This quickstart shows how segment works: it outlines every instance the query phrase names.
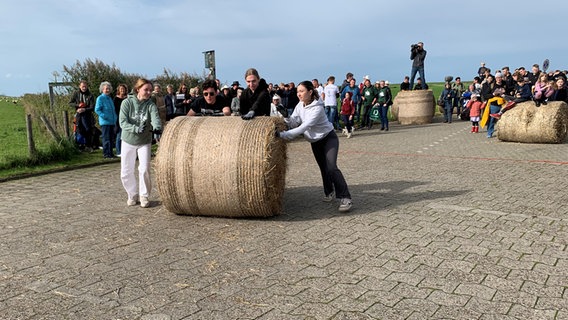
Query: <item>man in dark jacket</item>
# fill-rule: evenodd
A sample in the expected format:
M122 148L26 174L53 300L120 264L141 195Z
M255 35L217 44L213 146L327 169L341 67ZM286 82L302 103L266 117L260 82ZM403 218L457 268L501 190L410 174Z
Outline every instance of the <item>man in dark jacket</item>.
M95 105L95 99L92 93L89 91L87 82L83 80L79 85L79 90L73 94L69 104L76 112L75 116L76 130L85 140L85 151L92 151L93 143L93 138L94 118L93 113Z
M255 69L256 75L252 77L253 81L247 81L248 86L241 95L240 100L240 111L244 120L249 120L256 116L270 116L270 109L271 99L268 90L268 86L265 80L260 78L259 78Z
M419 42L411 46L411 54L410 59L413 60L411 72L410 88L413 88L414 82L415 77L418 72L422 81L423 86L426 86L426 83L424 71L424 61L426 57L427 51L423 49L423 42Z

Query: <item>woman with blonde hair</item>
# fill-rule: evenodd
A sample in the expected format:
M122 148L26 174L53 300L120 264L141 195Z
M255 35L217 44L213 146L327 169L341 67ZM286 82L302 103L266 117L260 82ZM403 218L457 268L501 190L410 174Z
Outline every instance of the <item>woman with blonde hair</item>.
M127 205L132 206L136 205L139 197L141 207L150 207L149 198L152 187L151 185L150 168L152 134L160 134L162 128L157 105L151 99L153 88L152 84L148 79L139 78L134 87L135 94L129 96L122 102L119 119L122 130L122 137L121 178L123 186L126 191L128 196ZM138 186L135 175L135 167L137 157L139 161L138 170L139 179Z

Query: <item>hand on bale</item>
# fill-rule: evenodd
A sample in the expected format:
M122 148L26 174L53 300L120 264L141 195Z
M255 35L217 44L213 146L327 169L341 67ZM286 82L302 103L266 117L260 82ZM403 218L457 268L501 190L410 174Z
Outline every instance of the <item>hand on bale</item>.
M246 114L240 117L244 120L250 120L255 117L255 112L252 110L250 111Z

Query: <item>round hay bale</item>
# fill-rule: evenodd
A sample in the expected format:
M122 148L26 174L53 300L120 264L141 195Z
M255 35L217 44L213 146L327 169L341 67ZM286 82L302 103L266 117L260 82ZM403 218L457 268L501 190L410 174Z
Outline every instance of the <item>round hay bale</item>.
M156 177L157 187L163 204L167 210L177 214L229 217L266 217L279 214L282 208L286 168L286 142L275 137L275 129L283 130L285 125L282 119L275 117L258 117L246 122L239 117L189 117L181 116L170 121L163 133L156 158Z
M554 101L537 108L532 101L518 104L513 108L505 112L496 124L497 136L498 139L504 141L528 143L562 143L566 140L568 127L568 105L562 101Z
M411 91L400 91L395 98L394 103L397 107L397 116L399 123L403 125L422 124L431 123L434 115L434 108L435 104L432 90L415 90Z
M393 101L393 104L392 104L390 109L393 122L394 121L398 121L398 117L399 107L397 103L396 96L395 97ZM400 94L400 92L396 95Z

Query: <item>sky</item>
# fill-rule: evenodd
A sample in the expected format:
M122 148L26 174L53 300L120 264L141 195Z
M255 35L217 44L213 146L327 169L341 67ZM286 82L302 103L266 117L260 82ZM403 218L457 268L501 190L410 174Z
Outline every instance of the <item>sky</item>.
M425 0L388 1L376 0L264 1L242 0L192 1L174 0L1 0L0 34L2 41L0 49L0 95L17 96L48 91L48 82L60 80L63 67L90 59L98 59L109 65L115 64L123 72L140 74L151 79L167 69L175 73L206 74L203 51L215 50L217 78L225 85L237 80L244 85L244 71L253 66L267 82L298 82L316 78L323 82L332 74L340 84L347 72L352 72L358 81L368 74L372 81L382 80L398 83L411 71L410 45L422 41L426 50L425 77L427 82L443 82L446 75L459 76L467 82L474 78L482 60L492 71L508 65L512 70L523 65L529 69L535 62L541 65L544 59L550 59L550 70L568 69L568 64L565 59L568 47L563 16L568 10L568 1L552 0L543 5L533 1L489 0L466 1Z

